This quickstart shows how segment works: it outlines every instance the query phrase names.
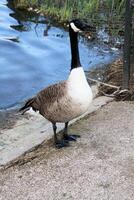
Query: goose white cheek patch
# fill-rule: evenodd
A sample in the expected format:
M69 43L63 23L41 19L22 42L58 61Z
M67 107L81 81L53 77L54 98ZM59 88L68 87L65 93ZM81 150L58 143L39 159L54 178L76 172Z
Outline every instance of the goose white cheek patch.
M71 28L75 31L73 32L81 32L81 30L77 28L73 22L71 22L70 24Z

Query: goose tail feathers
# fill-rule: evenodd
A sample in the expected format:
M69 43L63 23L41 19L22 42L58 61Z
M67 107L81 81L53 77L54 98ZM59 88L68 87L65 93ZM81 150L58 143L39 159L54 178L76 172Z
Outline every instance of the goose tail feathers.
M32 107L34 111L38 111L37 110L34 105L35 101L35 97L31 98L26 102L24 106L19 109L20 112L24 111L23 112L23 114Z

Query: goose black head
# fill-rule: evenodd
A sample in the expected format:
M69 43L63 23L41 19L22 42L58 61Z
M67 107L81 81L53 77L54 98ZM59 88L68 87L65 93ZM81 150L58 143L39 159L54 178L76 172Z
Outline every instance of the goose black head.
M88 32L93 31L95 30L95 28L84 21L78 19L74 19L70 21L70 25L71 29L75 32L87 32L90 31Z

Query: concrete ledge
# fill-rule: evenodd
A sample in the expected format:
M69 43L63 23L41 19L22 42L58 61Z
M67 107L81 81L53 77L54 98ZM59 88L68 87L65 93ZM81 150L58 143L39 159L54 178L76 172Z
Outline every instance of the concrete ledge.
M1 135L0 136L0 166L6 165L8 163L32 148L40 144L45 140L49 139L53 136L53 132L51 123L46 120L40 115L36 113L32 112L34 113L29 113L30 118L29 119L21 118L23 119L17 121L15 125L12 129L3 130ZM70 124L71 124L84 117L84 116L93 112L100 108L102 106L113 100L112 98L102 96L94 99L92 104L87 112L83 115L76 119L71 121ZM58 126L58 131L62 130L64 126L65 125L59 123ZM92 87L94 95L96 95L97 91L96 87Z

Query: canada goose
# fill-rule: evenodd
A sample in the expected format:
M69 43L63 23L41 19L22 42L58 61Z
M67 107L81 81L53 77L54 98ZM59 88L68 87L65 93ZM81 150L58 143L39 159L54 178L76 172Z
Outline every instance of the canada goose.
M34 111L39 111L40 114L51 122L53 126L54 137L54 141L57 148L62 148L60 147L68 146L68 141L72 140L76 140L77 135L68 135L68 122L73 119L81 115L86 112L92 100L92 92L90 87L87 81L82 67L80 62L78 44L78 32L85 31L90 31L91 27L77 19L70 21L69 26L69 32L71 48L71 71L69 76L67 80L49 86L41 91L35 96L27 101L25 105L19 111L27 111L31 106ZM65 123L65 128L63 134L63 140L58 140L56 133L56 122Z

